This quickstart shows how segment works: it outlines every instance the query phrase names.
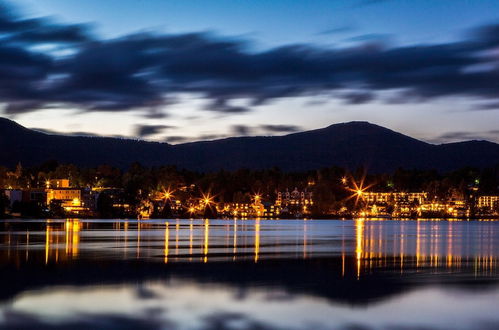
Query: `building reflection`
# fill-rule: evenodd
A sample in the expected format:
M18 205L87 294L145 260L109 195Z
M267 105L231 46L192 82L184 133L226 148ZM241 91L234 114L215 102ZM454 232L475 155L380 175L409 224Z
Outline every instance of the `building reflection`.
M255 223L255 232L254 251L254 261L255 263L258 262L259 255L260 249L260 220L256 220Z
M356 246L355 250L356 266L356 271L358 278L363 273L369 273L376 269L383 268L399 268L401 273L406 269L425 270L434 269L439 271L443 269L449 270L458 270L464 267L472 266L476 275L494 274L497 270L497 263L498 259L497 250L494 250L497 239L494 226L482 226L472 229L461 226L472 226L477 223L460 223L461 230L456 233L454 221L429 221L405 222L388 224L383 220L370 221L358 218L355 223Z
M81 224L79 220L75 219L67 219L64 223L58 222L47 221L45 231L45 244L44 248L45 256L45 264L56 263L78 257L80 241L80 236ZM26 260L29 260L29 250L31 246L29 240L31 235L27 234L26 237Z

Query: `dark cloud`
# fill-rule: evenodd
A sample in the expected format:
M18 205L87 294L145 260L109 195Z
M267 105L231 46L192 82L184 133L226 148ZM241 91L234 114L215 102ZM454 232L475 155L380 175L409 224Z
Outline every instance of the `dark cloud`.
M3 43L24 42L36 44L40 43L44 44L51 43L77 43L89 41L93 39L90 25L80 24L58 24L51 18L47 17L23 19L16 15L15 11L5 3L0 2L0 32Z
M477 106L476 107L477 110L499 110L499 102L491 102L493 103L489 103L481 104Z
M260 125L261 129L268 133L289 133L296 132L302 130L302 128L298 126L292 125Z
M240 106L235 106L228 104L227 100L221 99L220 98L215 100L210 104L206 107L206 110L229 114L235 114L249 112L250 110L249 108Z
M367 103L371 101L375 98L374 94L370 92L352 92L350 93L346 93L342 95L342 97L347 104L360 104Z
M375 5L391 1L393 0L360 0L353 6L356 7L363 7L373 5Z
M182 143L190 141L190 138L185 136L170 136L165 139L165 142L170 143Z
M253 133L253 129L251 126L243 125L233 125L231 131L236 135L241 136L245 136L249 135Z
M355 36L350 38L346 39L346 41L361 42L374 42L387 43L393 38L393 34L378 34L375 33L371 34L367 34Z
M76 108L82 111L141 111L145 117L160 118L166 116L165 107L177 101L174 97L180 93L194 93L209 101L206 109L228 115L248 112L253 107L284 97L332 95L353 104L368 103L375 99L387 102L418 102L440 97L455 96L467 97L478 102L492 104L499 103L499 60L487 51L499 47L499 25L490 25L475 29L460 41L446 43L397 47L378 42L364 42L348 48L321 47L307 44L297 44L263 50L253 50L245 40L221 37L208 33L166 34L143 33L107 40L94 38L88 25L61 25L48 18L23 19L8 10L1 10L0 17L0 103L4 104L4 112L11 115L46 108ZM63 57L32 47L44 43L61 43L60 49L71 51ZM384 100L378 93L392 90L396 95ZM242 107L240 100L248 101Z
M77 43L91 40L90 33L88 33L86 25L49 26L42 25L33 29L21 32L12 36L11 41L34 43Z
M435 143L441 143L456 142L474 140L483 140L494 141L499 142L499 130L488 130L490 131L478 132L471 132L461 131L449 132L445 133L434 139L430 140L430 142Z
M195 136L171 136L167 137L164 141L168 143L172 143L177 144L190 142L199 141L208 141L226 138L230 137L229 135L221 134L201 134L203 135Z
M292 125L274 125L264 124L266 125L252 126L244 125L238 124L240 125L234 125L231 127L231 131L234 135L238 136L242 136L257 135L258 132L265 134L286 133L291 133L296 132L302 130L302 128L298 126Z
M222 134L204 134L193 138L192 141L205 141L221 139L229 137L228 135Z
M136 125L135 128L135 135L142 138L147 137L158 134L162 132L167 129L175 128L175 126L165 125Z
M69 133L61 132L53 130L41 128L30 128L33 130L43 133L51 135L55 135L72 136L80 136L97 137L101 135L99 135L94 133L86 132L71 132Z
M328 35L341 34L351 32L355 30L354 26L346 25L344 26L339 26L327 29L324 30L318 33L318 35Z

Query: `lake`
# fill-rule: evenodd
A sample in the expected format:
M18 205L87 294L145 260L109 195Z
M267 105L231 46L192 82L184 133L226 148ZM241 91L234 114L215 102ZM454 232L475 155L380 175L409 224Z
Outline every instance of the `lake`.
M121 220L70 220L8 220L0 222L0 269L2 288L0 292L0 329L90 329L411 329L499 329L499 222L487 221L410 220L154 220L133 221Z

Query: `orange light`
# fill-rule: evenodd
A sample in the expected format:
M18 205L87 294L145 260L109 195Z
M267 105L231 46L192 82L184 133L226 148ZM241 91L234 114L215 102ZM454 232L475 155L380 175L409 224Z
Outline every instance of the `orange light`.
M169 200L169 199L173 198L173 192L169 189L167 190L163 193L163 197L165 200Z
M213 197L208 194L202 194L201 202L203 203L205 207L207 207L211 204L213 203Z

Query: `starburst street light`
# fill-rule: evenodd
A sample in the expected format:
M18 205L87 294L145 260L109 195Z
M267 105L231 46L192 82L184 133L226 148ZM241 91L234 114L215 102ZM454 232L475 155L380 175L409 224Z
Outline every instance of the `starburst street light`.
M344 185L346 185L348 180L347 179L346 175L345 177L344 175L341 179L341 183Z
M203 192L202 195L201 201L205 208L209 206L209 205L213 203L213 199L214 197L209 195L209 193L205 195Z
M169 200L173 198L173 191L171 191L168 187L168 191L167 189L163 194L163 198L166 200Z
M364 182L365 178L364 176L359 183L352 179L353 186L352 188L348 187L347 189L353 193L352 195L347 198L350 199L355 197L355 206L358 204L359 200L363 200L364 198L365 191L373 186L375 184L364 186Z

